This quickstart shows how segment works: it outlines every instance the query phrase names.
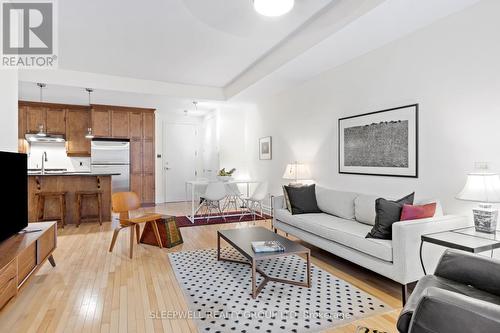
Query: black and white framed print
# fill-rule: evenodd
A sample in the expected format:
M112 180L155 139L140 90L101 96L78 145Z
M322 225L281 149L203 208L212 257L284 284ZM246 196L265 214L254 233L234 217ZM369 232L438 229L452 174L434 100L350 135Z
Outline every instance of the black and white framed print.
M262 160L271 160L272 158L272 138L273 137L269 136L268 137L264 137L259 139L259 159Z
M418 178L418 104L415 104L338 119L339 145L338 149L339 173L404 177Z

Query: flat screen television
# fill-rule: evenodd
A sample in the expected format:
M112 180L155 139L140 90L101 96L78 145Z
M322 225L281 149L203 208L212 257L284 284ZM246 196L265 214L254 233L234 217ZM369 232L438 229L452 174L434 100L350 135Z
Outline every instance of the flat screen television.
M0 241L7 239L27 227L28 221L28 192L27 155L18 153L0 152L0 173L5 181L0 192L0 202L3 208L2 218L0 220Z

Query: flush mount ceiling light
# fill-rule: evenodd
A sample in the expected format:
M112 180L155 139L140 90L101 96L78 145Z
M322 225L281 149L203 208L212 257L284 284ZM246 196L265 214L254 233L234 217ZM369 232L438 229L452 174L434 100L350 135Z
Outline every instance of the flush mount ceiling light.
M284 15L293 9L294 5L294 0L252 0L255 11L260 14L264 16L272 17L276 17Z

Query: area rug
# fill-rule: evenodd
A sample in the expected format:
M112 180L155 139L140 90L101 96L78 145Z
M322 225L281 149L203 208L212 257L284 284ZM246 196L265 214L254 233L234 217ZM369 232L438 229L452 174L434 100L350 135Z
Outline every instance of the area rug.
M388 305L344 281L313 265L312 270L312 287L308 288L273 282L269 282L254 300L251 296L251 269L248 265L217 260L215 249L169 253L169 258L178 281L189 304L189 314L196 323L200 332L239 332L243 333L256 332L314 332L345 324L361 318L392 310ZM259 267L271 276L299 280L304 280L306 262L301 257L294 255L260 262ZM221 257L237 260L246 260L233 248L224 248ZM257 283L261 281L259 276Z
M252 215L244 215L240 221L240 216L227 216L225 220L221 217L209 218L211 219L204 218L196 219L194 223L189 220L187 216L176 216L176 220L178 227L188 227L206 225L222 224L229 223L248 222L254 220ZM263 217L256 216L255 221L261 220L272 219L272 217L264 213ZM230 215L239 213L241 212L225 212L226 215ZM213 214L211 215L215 216L218 214ZM202 216L197 215L198 218Z

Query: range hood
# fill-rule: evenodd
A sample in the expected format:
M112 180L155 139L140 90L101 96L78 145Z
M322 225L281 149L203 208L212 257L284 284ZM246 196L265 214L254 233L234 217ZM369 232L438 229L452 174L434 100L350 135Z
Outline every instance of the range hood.
M25 137L28 142L32 142L51 143L58 143L65 142L65 139L63 135L50 135L48 134L44 136L41 136L37 134L26 134Z

